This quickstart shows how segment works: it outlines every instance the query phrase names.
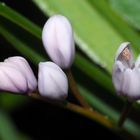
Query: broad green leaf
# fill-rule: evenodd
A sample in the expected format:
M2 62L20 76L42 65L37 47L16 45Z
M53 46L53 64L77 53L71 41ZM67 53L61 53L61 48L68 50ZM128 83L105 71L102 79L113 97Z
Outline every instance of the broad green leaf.
M108 22L102 18L102 16L92 7L89 4L86 0L66 0L58 0L60 1L54 0L43 0L37 1L39 0L33 0L40 8L46 15L51 15L55 13L59 13L64 15L67 16L72 24L74 30L76 42L79 46L91 59L107 69L109 71L111 71L113 60L115 53L116 50L118 46L124 39L118 34L114 28L112 28Z
M133 50L133 51L137 51L133 53L137 54L135 56L135 58L138 54L139 51L140 53L140 45L139 47L140 42L140 38L139 34L128 25L128 23L123 20L119 15L115 13L111 7L107 2L106 0L99 1L93 0L88 0L88 1L92 6L92 7L96 8L98 12L103 16L101 17L105 19L110 23L110 27L111 25L118 33L119 34L126 40L124 41L128 41L132 44Z
M138 0L110 0L110 3L113 9L121 16L127 21L131 24L131 25L139 30L140 30L140 15L139 17L140 9L140 1Z

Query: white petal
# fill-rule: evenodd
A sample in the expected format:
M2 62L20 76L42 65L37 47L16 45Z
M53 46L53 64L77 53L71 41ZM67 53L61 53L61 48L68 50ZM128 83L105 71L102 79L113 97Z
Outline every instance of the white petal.
M140 73L136 70L127 69L124 73L123 83L122 88L122 93L126 96L127 96L130 101L131 101L135 100L140 99Z
M55 63L49 62L44 62L39 63L39 68L38 81L38 85L39 91L41 95L46 97L50 100L64 100L68 95L68 82L67 78L65 74Z
M12 65L6 64L2 63L4 64L0 64L0 78L1 76L0 81L0 90L8 91L12 92L16 92L21 93L27 92L27 83L26 79L22 74L22 73L18 71L18 70L13 67L10 66Z
M122 62L125 66L130 67L132 67L133 63L133 56L131 47L129 42L125 42L121 44L118 49L115 56L115 61L119 61L118 60ZM126 65L128 65L126 61L122 59L121 55L120 55L122 52L126 47L129 49L130 53L130 59L128 63L129 63L129 66Z
M26 79L27 80L28 88L29 92L34 91L36 89L37 85L37 81L30 66L26 60L27 59L22 58L24 57L14 56L16 57L9 57L7 60L6 58L4 62L7 63L11 64L11 67L13 64L13 68L14 67L18 70L22 72L22 73Z
M135 66L136 68L140 68L140 55L139 55L135 63Z
M75 53L74 41L73 36L72 28L67 18L61 15L55 15L49 18L49 19L44 26L42 34L42 38L43 44L45 48L45 49L52 60L58 65L62 68L69 68L71 65L73 61Z
M122 81L123 77L123 74L125 70L125 68L123 64L119 61L116 61L114 65L113 64L112 76L112 80L115 88L118 94L120 94L122 82L124 81Z

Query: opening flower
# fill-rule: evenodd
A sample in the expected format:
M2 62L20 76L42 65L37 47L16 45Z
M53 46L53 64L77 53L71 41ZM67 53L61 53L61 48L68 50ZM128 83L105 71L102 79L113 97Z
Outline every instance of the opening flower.
M129 101L132 101L140 99L140 56L139 56L134 64L133 60L133 56L130 44L129 42L125 42L121 44L116 53L114 65L113 64L112 77L113 83L118 95L121 95L127 97Z

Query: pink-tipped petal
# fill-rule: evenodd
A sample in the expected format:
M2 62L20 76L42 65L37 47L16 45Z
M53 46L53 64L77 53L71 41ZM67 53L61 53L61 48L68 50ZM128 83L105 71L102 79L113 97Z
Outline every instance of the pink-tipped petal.
M120 94L122 83L124 81L122 81L124 70L125 72L125 67L124 66L120 61L116 61L114 65L113 64L112 76L112 80L115 88L119 96Z
M135 63L135 68L140 68L140 55L139 55Z
M140 76L138 71L134 69L135 70L128 69L124 72L123 81L122 88L122 92L130 101L134 101L135 100L140 99Z

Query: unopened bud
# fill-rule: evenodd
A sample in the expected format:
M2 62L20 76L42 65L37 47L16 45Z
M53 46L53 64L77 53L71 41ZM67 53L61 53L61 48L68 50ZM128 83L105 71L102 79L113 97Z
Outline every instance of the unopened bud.
M65 74L61 69L61 68L54 63L52 62L42 62L40 63L39 64L39 68L38 81L38 85L39 93L43 96L49 99L50 100L62 101L63 100L68 96L68 82L67 78Z
M63 69L66 69L70 67L73 61L75 54L74 40L73 35L71 24L69 22L67 18L61 15L55 15L51 17L50 17L48 21L45 23L42 34L42 38L43 44L45 48L46 51L51 59L58 65Z
M20 93L31 92L35 90L37 86L37 81L33 73L33 72L28 63L23 57L19 57L17 56L15 57L10 57L3 62L0 62L0 90L8 91L13 92Z

